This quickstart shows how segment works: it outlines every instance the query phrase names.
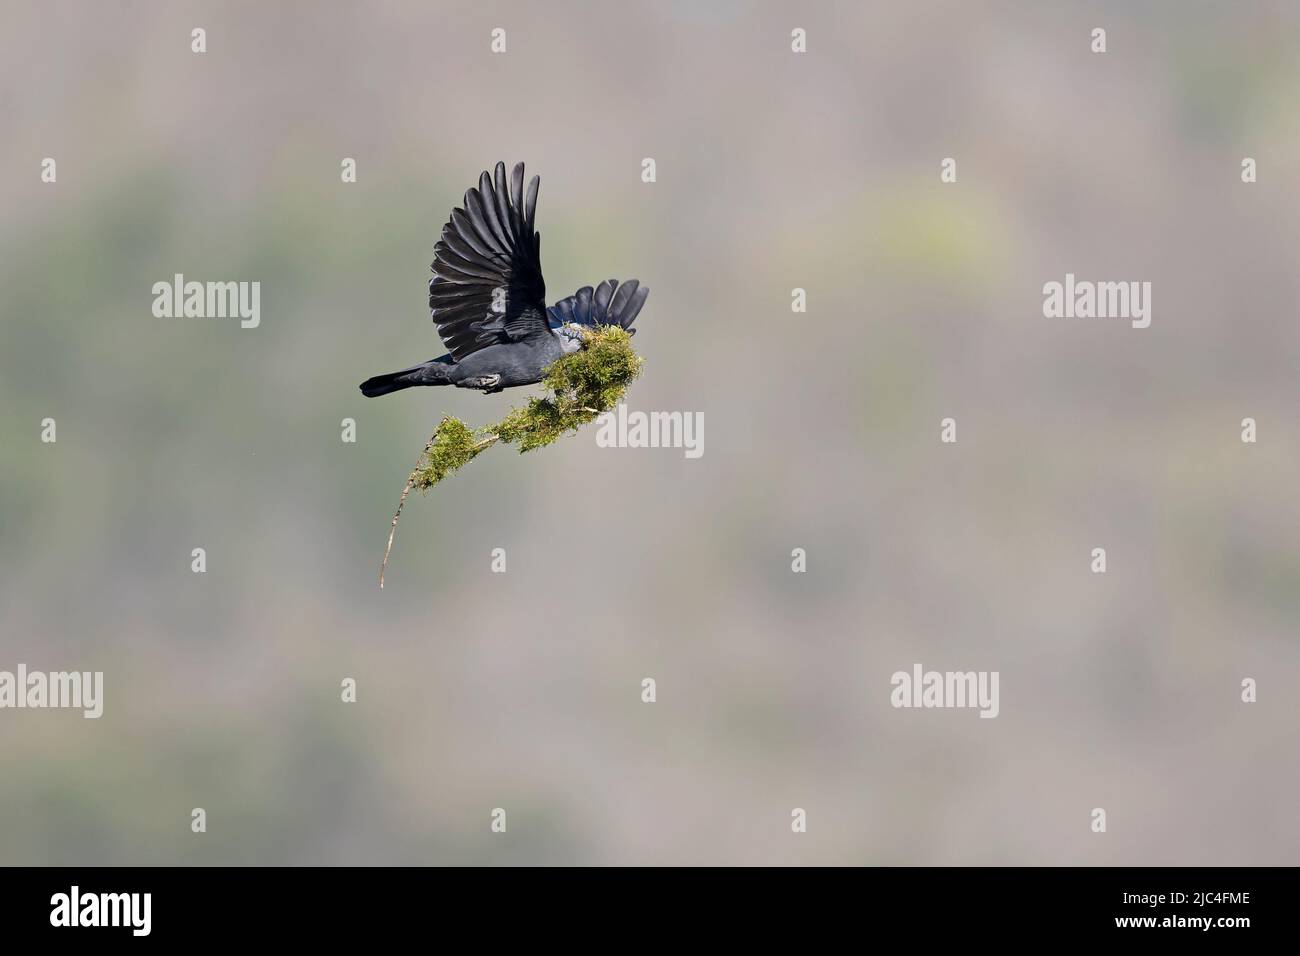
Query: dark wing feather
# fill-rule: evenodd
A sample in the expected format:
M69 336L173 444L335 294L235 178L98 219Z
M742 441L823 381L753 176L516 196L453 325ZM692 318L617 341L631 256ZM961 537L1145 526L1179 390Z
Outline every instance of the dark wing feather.
M446 348L457 361L488 345L512 342L548 332L545 303L545 286L540 264L540 237L535 230L535 209L540 177L533 176L524 195L524 164L515 165L511 178L512 192L508 189L504 163L497 163L493 178L485 170L477 186L466 193L463 206L454 209L435 248L428 300L434 322Z
M617 325L635 334L631 327L644 305L650 290L634 279L622 283L610 278L593 290L590 286L579 289L577 293L558 302L547 311L552 327L558 327L567 323L590 326L603 325Z

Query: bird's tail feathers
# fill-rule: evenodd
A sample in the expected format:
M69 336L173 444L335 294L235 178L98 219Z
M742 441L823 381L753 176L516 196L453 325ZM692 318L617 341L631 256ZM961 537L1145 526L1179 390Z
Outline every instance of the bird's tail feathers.
M549 318L556 326L570 323L589 326L615 325L636 334L631 327L644 305L650 290L634 278L621 283L614 279L608 279L595 288L586 286L548 309Z
M434 359L413 367L372 377L361 384L360 389L364 397L376 397L415 386L433 386L450 384L448 372L452 364L444 358Z

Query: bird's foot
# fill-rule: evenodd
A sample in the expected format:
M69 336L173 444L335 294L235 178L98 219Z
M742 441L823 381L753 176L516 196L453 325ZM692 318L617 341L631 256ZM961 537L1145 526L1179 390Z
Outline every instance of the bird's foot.
M497 386L501 378L500 374L492 374L466 378L459 383L460 387L467 388L479 389L489 393L503 390Z

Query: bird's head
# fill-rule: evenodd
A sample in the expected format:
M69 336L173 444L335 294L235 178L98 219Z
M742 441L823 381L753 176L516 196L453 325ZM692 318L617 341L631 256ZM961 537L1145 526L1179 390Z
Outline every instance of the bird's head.
M590 325L585 325L574 323L566 323L556 327L552 331L561 338L564 354L571 354L587 347L590 335L596 330L619 326L602 324ZM628 337L636 335L636 329L626 329Z
M571 323L565 323L554 330L561 340L564 354L572 354L584 347L585 340L581 326Z

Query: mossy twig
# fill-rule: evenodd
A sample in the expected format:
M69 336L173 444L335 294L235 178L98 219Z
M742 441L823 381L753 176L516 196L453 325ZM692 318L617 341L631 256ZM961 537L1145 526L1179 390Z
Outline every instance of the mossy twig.
M422 452L406 484L394 516L380 574L381 589L400 514L413 486L425 492L499 441L518 445L521 453L549 445L568 432L573 432L616 406L642 369L643 359L630 347L631 335L615 325L584 330L584 348L559 359L548 368L542 382L550 395L530 398L524 408L514 409L499 423L474 430L455 417L444 417Z

